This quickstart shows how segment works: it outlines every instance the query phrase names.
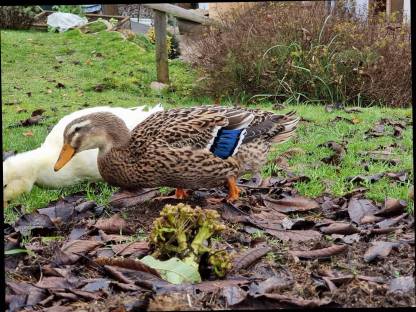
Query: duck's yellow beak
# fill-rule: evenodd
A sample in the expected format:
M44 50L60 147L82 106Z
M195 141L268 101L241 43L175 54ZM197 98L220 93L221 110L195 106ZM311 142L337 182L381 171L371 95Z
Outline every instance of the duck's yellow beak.
M55 172L59 170L63 167L71 160L75 153L75 149L70 145L68 144L64 144L61 151L58 159L54 167L54 170Z

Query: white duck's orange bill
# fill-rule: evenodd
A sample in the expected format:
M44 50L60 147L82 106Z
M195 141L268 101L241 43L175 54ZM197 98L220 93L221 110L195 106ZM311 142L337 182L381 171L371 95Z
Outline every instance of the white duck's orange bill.
M54 171L58 171L59 170L63 167L71 160L75 153L75 149L71 146L68 144L64 144L61 151L58 159L54 167Z

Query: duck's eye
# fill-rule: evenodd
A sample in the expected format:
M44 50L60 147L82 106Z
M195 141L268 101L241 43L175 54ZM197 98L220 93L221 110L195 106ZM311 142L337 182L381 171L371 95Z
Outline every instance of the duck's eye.
M74 130L74 132L78 132L81 128L82 127L76 127Z

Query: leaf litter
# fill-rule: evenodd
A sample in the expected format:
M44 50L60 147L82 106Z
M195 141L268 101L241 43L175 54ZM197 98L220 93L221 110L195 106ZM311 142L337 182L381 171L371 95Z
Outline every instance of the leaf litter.
M258 185L242 186L245 192L242 198L233 204L223 202L212 206L204 201L204 197L223 194L225 190L194 192L188 201L189 205L218 210L227 228L214 243L231 255L232 266L224 278L214 278L208 273L210 268L202 259L199 268L202 282L192 283L172 277L178 284L169 283L160 262L148 261L154 268L139 261L152 253L152 248L146 238L164 205L182 202L171 198L161 199L159 190L153 189L116 193L110 201L110 216L102 216L96 203L86 199L83 193L72 195L54 202L32 214L23 215L7 229L6 244L9 250L30 248L30 253L25 252L6 256L6 262L11 264L6 281L6 303L11 311L32 307L45 310L76 311L94 301L101 311L145 309L166 309L166 304L190 310L196 309L318 307L358 307L403 306L415 304L415 298L411 296L412 282L411 278L399 279L392 275L395 270L407 278L414 270L414 238L411 234L413 219L406 211L408 202L388 197L384 203L377 203L365 198L365 188L358 188L340 197L323 196L313 199L300 196L293 192L293 181L302 180L302 175L286 178L272 177ZM389 174L395 183L400 183L404 173ZM374 289L372 302L368 302L367 293ZM29 242L22 240L23 235L33 237ZM38 240L46 235L52 239ZM394 294L386 300L387 292ZM54 236L63 238L55 241ZM12 264L11 259L19 259Z

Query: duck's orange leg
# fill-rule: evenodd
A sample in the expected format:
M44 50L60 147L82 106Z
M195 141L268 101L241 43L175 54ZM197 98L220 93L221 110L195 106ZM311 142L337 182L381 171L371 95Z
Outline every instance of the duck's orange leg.
M176 188L175 195L176 198L179 199L185 199L188 195L185 189L180 188Z
M229 192L227 197L227 201L229 202L233 202L237 200L239 197L240 191L238 187L237 186L236 178L235 177L231 177L227 180Z

